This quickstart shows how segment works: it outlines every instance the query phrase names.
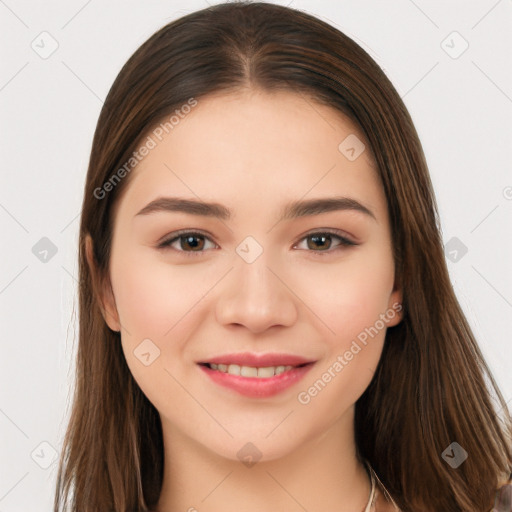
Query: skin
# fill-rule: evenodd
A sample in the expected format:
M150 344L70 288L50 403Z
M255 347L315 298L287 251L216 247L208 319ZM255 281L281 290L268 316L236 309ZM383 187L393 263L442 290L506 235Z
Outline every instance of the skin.
M381 329L325 387L305 405L297 400L298 393L312 386L361 333L403 298L395 281L389 221L385 196L368 148L352 162L337 147L351 133L364 140L355 126L337 111L291 92L265 93L249 89L241 93L200 98L198 105L138 164L115 210L109 282L102 297L105 319L111 329L120 330L124 355L135 380L161 415L165 449L165 474L158 512L219 512L277 510L318 512L327 510L351 512L363 510L368 500L369 478L356 456L353 421L355 402L369 385L382 352L386 328ZM273 398L249 398L213 383L195 363L224 352L291 352L318 361L303 380ZM136 216L147 203L160 196L177 196L221 203L235 212L230 221L169 211ZM354 198L372 211L375 218L350 209L277 222L282 206L290 200L343 196ZM182 238L166 249L157 249L158 242L181 229L205 231L208 237L195 240L204 251L198 254ZM250 234L264 250L253 263L248 263L235 252L238 245ZM146 367L133 352L147 337L160 349L160 356ZM359 245L343 247L336 237L315 243L307 235L338 228ZM249 441L261 452L261 459L251 467L242 464L236 453ZM401 321L398 313L385 326L390 327Z

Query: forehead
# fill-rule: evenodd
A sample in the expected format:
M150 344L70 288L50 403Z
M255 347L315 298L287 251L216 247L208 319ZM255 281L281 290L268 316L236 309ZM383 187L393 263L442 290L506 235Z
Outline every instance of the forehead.
M171 195L195 197L223 202L237 208L237 204L256 213L263 206L270 207L273 201L280 202L305 196L342 194L346 191L377 207L382 198L378 177L368 144L358 127L339 111L321 104L302 94L282 91L269 93L249 90L234 94L214 95L197 100L197 105L180 116L165 118L144 135L141 143L152 147L132 171L121 208L139 209L157 196Z

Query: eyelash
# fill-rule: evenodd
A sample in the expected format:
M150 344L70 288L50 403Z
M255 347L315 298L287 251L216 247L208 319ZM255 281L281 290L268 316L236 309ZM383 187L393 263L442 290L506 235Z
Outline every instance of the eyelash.
M338 239L340 243L334 249L320 250L306 250L306 252L312 253L316 256L323 257L326 253L329 254L341 248L345 248L359 245L345 237L341 231L337 230L326 230L324 231L314 231L306 234L294 245L296 245L309 237L316 235L328 235ZM169 249L195 257L205 252L205 250L199 251L187 251L171 248L170 246L181 238L185 238L185 235L205 238L211 241L210 237L204 233L193 231L182 230L172 234L170 238L164 240L157 245L158 249L166 250Z

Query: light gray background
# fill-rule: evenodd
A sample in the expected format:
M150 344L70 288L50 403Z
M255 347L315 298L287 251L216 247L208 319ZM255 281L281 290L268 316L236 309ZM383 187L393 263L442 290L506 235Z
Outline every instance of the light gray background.
M0 70L1 160L0 219L3 245L0 284L0 301L2 325L0 408L0 512L51 511L57 466L54 457L59 452L67 420L75 351L77 254L78 230L83 187L94 128L104 98L124 62L152 33L171 20L207 5L206 1L119 1L80 0L47 2L0 0L1 66ZM422 141L438 198L445 244L455 236L469 252L447 255L453 285L507 401L512 399L512 352L510 342L512 303L511 270L512 180L510 156L512 137L512 73L511 66L512 0L450 1L403 0L389 1L294 1L290 5L317 15L336 26L363 46L382 66L406 102ZM58 252L44 263L31 250L42 237L50 238ZM58 49L46 59L36 53L51 49L51 37L57 41Z

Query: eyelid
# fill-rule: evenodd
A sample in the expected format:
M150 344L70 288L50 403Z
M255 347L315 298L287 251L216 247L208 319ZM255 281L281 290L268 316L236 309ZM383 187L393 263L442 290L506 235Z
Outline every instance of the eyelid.
M354 241L352 236L341 230L333 228L315 228L301 235L293 245L293 249L301 242L308 237L316 234L321 235L331 235L340 239L341 243L333 249L323 251L315 250L310 250L304 251L319 255L333 253L336 249L336 247L347 247L360 245L359 243ZM167 249L194 256L205 252L207 251L187 251L174 249L169 247L181 237L187 235L195 236L196 235L208 239L218 247L218 245L213 241L212 236L208 233L198 229L184 229L172 233L157 242L157 248L163 250Z
M305 238L312 235L317 234L321 234L334 235L338 237L348 243L355 245L360 245L355 241L355 237L354 237L345 231L339 229L333 228L315 228L301 235L300 236L297 241L294 245L301 241ZM321 252L328 252L326 251L318 251Z
M184 230L179 230L168 235L167 235L157 242L156 249L167 250L165 249L173 250L176 252L185 253L194 255L203 253L206 251L189 251L177 250L170 247L170 245L180 238L186 235L197 235L205 238L209 240L213 243L218 247L218 245L213 241L212 236L208 233L204 231L197 229L182 229Z
M161 238L157 243L157 245L169 242L179 237L187 234L196 235L200 235L206 237L211 238L210 234L199 229L183 229L168 234Z

